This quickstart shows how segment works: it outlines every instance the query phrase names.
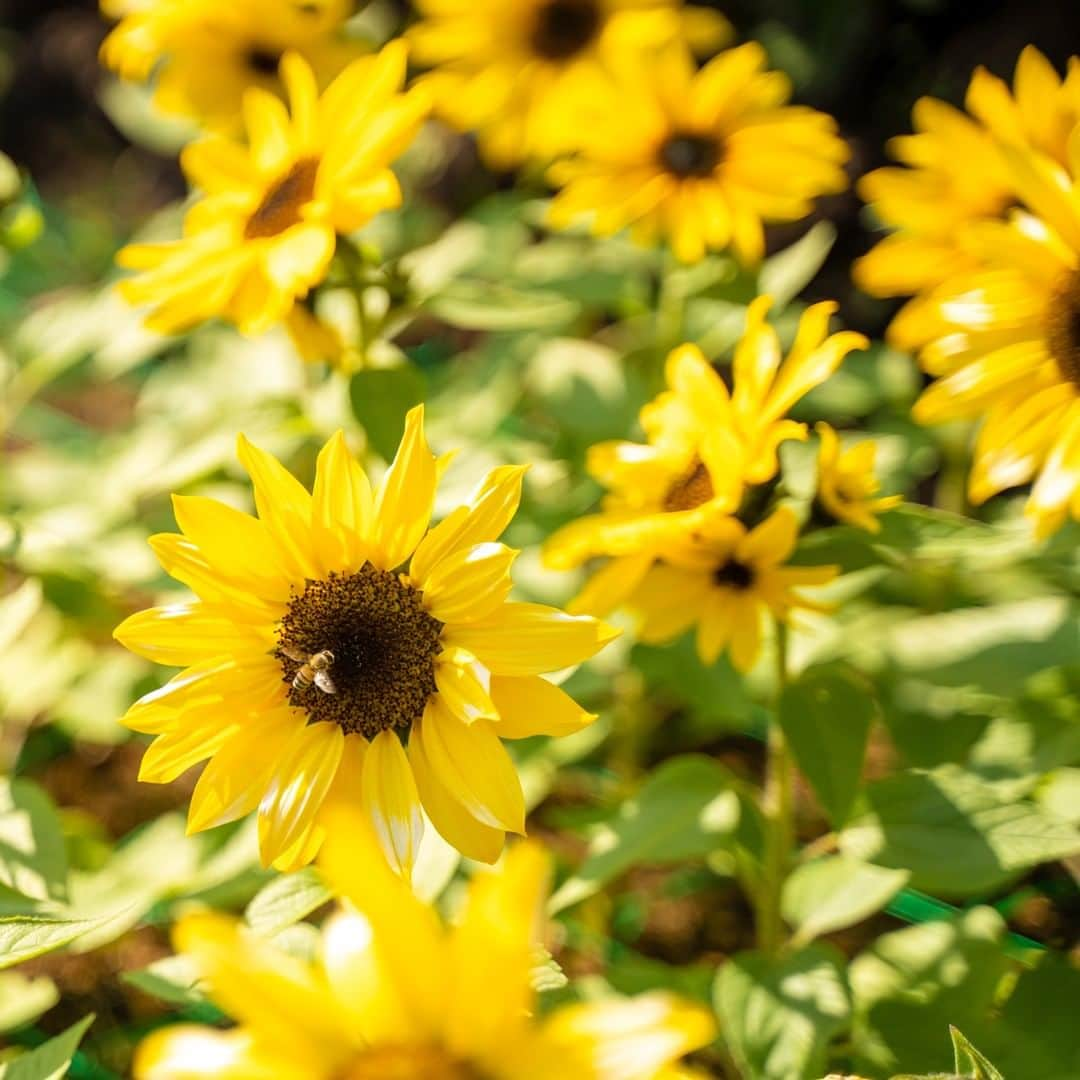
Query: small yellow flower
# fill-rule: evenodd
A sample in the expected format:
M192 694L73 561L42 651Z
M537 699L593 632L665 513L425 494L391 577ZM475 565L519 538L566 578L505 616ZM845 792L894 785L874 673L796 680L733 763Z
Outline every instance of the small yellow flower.
M880 482L875 473L876 443L872 440L864 440L842 451L837 434L829 424L821 422L814 427L820 439L817 500L822 510L836 521L849 524L873 533L879 532L881 527L876 516L902 502L902 496L876 497L880 489Z
M715 1029L706 1009L661 992L560 1007L541 1020L535 1016L531 978L548 877L548 861L538 848L522 843L509 852L500 870L473 879L460 920L450 927L375 863L357 857L357 848L346 839L328 845L326 868L330 879L360 910L335 913L323 927L317 958L311 962L287 955L227 917L209 913L187 915L174 930L175 947L193 961L213 1002L237 1019L239 1026L225 1030L187 1024L160 1029L140 1044L133 1067L136 1080L267 1078L278 1080L662 1080L675 1060L710 1041Z
M515 551L496 541L519 506L523 467L492 470L471 500L428 531L439 470L424 438L422 406L411 410L398 454L375 493L338 433L320 452L311 494L271 456L240 438L239 455L254 484L257 519L208 498L174 496L174 511L182 533L153 536L150 543L166 571L197 594L195 601L152 608L129 617L114 634L139 656L187 669L129 709L124 724L157 737L145 753L139 778L165 783L209 757L192 797L188 829L198 832L257 811L262 861L286 870L309 863L325 836L324 809L354 804L368 816L390 863L408 875L423 831L422 805L438 832L467 856L491 863L499 856L506 832L523 833L525 809L520 781L501 739L576 732L595 719L541 674L579 663L599 650L615 633L603 624L536 603L506 603Z
M662 562L653 566L626 600L627 607L639 617L639 638L646 643L666 643L697 624L697 651L703 664L712 664L726 648L735 667L744 673L752 668L760 652L763 619L767 613L786 623L795 609L828 610L795 590L799 587L825 584L840 572L836 566L784 566L795 547L800 527L792 510L782 506L751 531L735 518L712 519L695 534L670 545Z
M188 178L206 194L185 216L183 239L172 243L128 246L118 254L120 264L143 272L119 285L130 303L154 305L146 325L162 332L176 332L218 315L233 322L245 333L259 333L291 316L296 302L325 277L335 250L336 236L358 229L380 211L401 204L400 186L388 165L409 145L426 113L426 98L417 92L399 93L405 74L405 45L395 40L375 56L359 59L342 72L320 97L311 67L297 54L286 54L280 68L291 106L291 116L279 99L260 88L246 91L243 108L250 145L244 146L221 136L212 136L186 147L181 160Z
M581 124L581 115L608 86L612 62L669 39L683 40L711 51L729 38L730 26L719 14L702 9L684 8L679 0L464 0L416 0L423 20L407 31L417 62L438 69L426 78L442 115L461 130L477 130L484 155L498 167L511 167L530 157L546 158L565 149Z
M944 102L928 97L918 100L913 111L915 134L894 138L888 148L903 167L885 167L869 173L858 184L858 192L892 234L854 265L855 280L863 290L879 296L907 295L934 286L952 274L969 270L978 263L958 242L960 228L970 221L1002 219L1018 195L1000 145L1035 148L1063 165L1068 161L1068 139L1080 116L1080 60L1071 59L1067 78L1063 82L1043 55L1031 45L1021 52L1016 68L1012 93L1004 82L981 67L974 72L966 95L966 113Z
M125 80L143 82L156 75L154 102L164 112L191 117L209 129L231 134L240 132L242 99L247 89L254 86L273 94L280 94L279 63L285 51L295 51L307 61L324 87L350 62L368 50L359 43L346 40L340 30L353 9L349 0L166 0L101 0L102 13L108 17L122 19L102 44L101 61Z
M669 356L666 367L667 389L641 411L640 418L648 442L605 442L590 448L586 468L608 491L601 512L576 521L557 532L544 547L545 561L555 569L569 569L597 556L614 556L575 601L571 609L603 614L616 608L673 540L693 531L710 518L735 512L747 486L766 483L778 473L777 446L786 439L806 439L806 425L787 418L787 411L814 387L830 377L850 351L867 347L866 338L854 332L829 333L829 320L837 305L828 301L814 305L803 313L790 353L784 359L775 330L765 321L771 299L759 296L748 308L746 330L735 351L732 392L695 346L681 346Z
M686 48L668 47L640 65L626 67L616 87L577 130L577 155L550 168L550 180L563 189L554 199L549 216L555 225L568 225L582 215L591 215L594 232L607 236L629 226L636 241L649 246L666 236L676 256L687 263L702 259L708 250L732 249L743 263L758 264L765 248L763 222L793 222L810 214L815 197L844 190L848 183L842 166L849 155L831 117L809 108L787 106L792 88L784 74L764 70L766 52L755 42L721 53L698 72Z

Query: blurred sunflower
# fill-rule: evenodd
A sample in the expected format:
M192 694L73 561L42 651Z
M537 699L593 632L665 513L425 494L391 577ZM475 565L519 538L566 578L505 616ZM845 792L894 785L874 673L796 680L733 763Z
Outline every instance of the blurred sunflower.
M752 668L760 652L763 619L768 614L785 623L796 609L829 610L795 591L800 587L826 584L840 573L836 566L785 566L798 541L799 525L793 512L782 505L751 531L735 518L716 518L704 523L695 533L672 543L664 553L664 561L652 566L626 600L626 606L639 618L639 639L648 643L666 643L697 624L696 648L703 664L712 664L726 648L735 667L744 673Z
M879 532L881 527L878 515L902 502L902 495L878 497L880 482L875 473L876 443L872 440L864 440L842 451L837 434L829 424L820 421L814 428L820 439L818 462L818 483L816 497L818 508L826 516L838 522L852 525L873 533Z
M500 0L417 0L416 6L424 19L406 31L417 62L438 69L425 78L443 116L460 130L477 130L481 148L492 164L508 168L530 157L546 158L565 149L580 124L581 110L608 86L611 62L676 38L707 52L719 47L731 36L730 24L717 13L701 8L684 8L681 0Z
M854 264L854 277L861 289L879 297L912 294L937 284L951 274L971 269L978 263L958 242L960 226L971 221L1001 219L1018 197L1000 144L1034 148L1067 165L1069 137L1080 117L1080 59L1072 58L1065 81L1038 50L1030 45L1019 55L1011 91L1004 81L980 67L973 74L965 98L966 113L940 100L924 96L913 106L914 134L891 139L888 150L903 166L877 169L860 179L856 189L884 226L894 232Z
M190 181L206 193L185 216L183 239L172 243L132 245L120 250L118 263L142 272L118 286L131 304L154 306L146 325L164 333L178 332L217 315L233 322L245 333L255 334L295 315L294 304L325 277L336 247L336 235L358 229L380 211L401 204L400 186L389 165L409 145L427 111L426 98L418 92L398 93L405 77L406 53L404 43L395 40L376 55L356 60L319 96L312 68L297 53L284 56L280 73L288 91L292 116L278 98L258 88L246 92L243 104L249 147L215 135L188 146L181 159Z
M283 870L308 863L324 838L323 806L356 805L368 815L389 861L407 875L423 830L421 804L438 831L464 854L490 863L498 857L507 831L524 831L524 801L516 770L500 739L575 732L594 719L541 674L582 662L615 635L602 623L533 603L506 603L515 552L496 541L516 511L524 468L504 467L491 472L470 501L428 532L439 468L423 437L423 406L411 410L398 453L375 494L338 434L320 452L312 495L269 455L240 438L239 457L254 483L257 520L208 498L175 496L175 514L182 533L153 536L150 543L166 571L193 591L198 599L136 613L114 631L118 640L140 656L188 669L132 706L122 722L156 738L144 755L140 779L165 783L210 757L192 796L188 829L197 832L257 811L261 858Z
M242 100L247 88L258 87L268 93L280 94L279 63L286 50L299 53L313 69L320 84L325 86L350 62L369 49L341 35L341 28L354 9L351 0L190 0L100 0L103 15L121 20L101 45L101 61L125 80L143 82L156 74L154 102L164 112L190 117L209 129L232 134L241 131Z
M811 213L815 197L842 191L848 185L843 166L849 154L832 118L811 108L787 106L792 87L784 74L765 70L766 56L762 46L752 42L719 54L698 72L686 48L666 47L646 64L626 67L587 122L576 126L576 155L551 167L548 178L561 189L551 205L550 220L557 226L567 226L582 215L591 215L593 231L606 236L629 226L634 239L647 246L666 236L676 256L685 263L702 259L708 250L732 249L742 262L753 265L761 260L765 247L763 222L793 222Z
M867 347L866 338L854 332L829 333L829 320L837 306L830 301L813 305L802 314L795 340L785 359L775 331L765 320L772 300L760 296L748 306L746 331L735 349L732 392L695 345L683 345L669 356L666 367L667 390L643 408L639 417L647 439L645 444L621 441L601 443L589 449L586 470L607 489L600 513L584 517L558 531L544 546L545 562L554 569L569 569L597 556L613 556L576 599L570 609L602 615L618 606L673 540L699 528L705 520L737 510L747 486L768 483L778 473L777 446L786 439L806 439L807 425L787 418L787 411L814 387L830 377L850 351Z
M498 870L472 880L459 922L451 927L372 862L359 859L347 838L329 847L326 869L334 883L360 910L335 913L322 928L317 958L309 962L286 954L224 915L188 914L174 930L175 945L195 966L212 1000L240 1022L229 1031L189 1024L161 1028L139 1045L134 1066L136 1080L188 1080L192 1078L276 1077L280 1080L592 1080L662 1080L679 1057L706 1044L713 1037L713 1023L706 1009L661 992L559 1007L542 1019L535 1018L532 979L548 873L547 857L530 844L516 845Z

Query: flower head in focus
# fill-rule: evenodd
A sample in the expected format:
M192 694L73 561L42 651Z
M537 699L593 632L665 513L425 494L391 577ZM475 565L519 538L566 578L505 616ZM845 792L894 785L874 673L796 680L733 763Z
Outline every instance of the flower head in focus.
M778 474L777 448L784 440L807 438L806 424L789 419L786 414L806 393L833 374L850 351L866 347L866 338L854 332L829 333L829 320L837 305L826 301L804 311L792 346L784 358L775 329L765 321L771 299L759 296L748 308L746 330L735 350L731 391L695 345L682 346L669 356L666 368L668 389L643 408L640 418L648 442L606 442L592 447L586 461L588 472L608 490L601 511L565 526L544 545L545 561L555 569L569 569L597 556L612 556L573 604L573 609L602 615L618 606L670 544L699 528L704 521L736 512L748 486L766 484Z
M879 533L881 526L877 515L903 502L900 495L878 497L880 482L875 472L876 445L873 440L864 440L846 449L841 449L839 437L829 424L821 422L815 428L820 440L818 460L818 484L816 498L820 509L829 517L838 522L852 525L872 533Z
M185 217L183 238L173 243L132 245L120 250L118 262L141 273L120 283L120 290L129 303L153 306L146 325L165 333L178 332L212 317L226 318L246 333L259 333L293 316L296 302L325 277L335 250L337 234L356 230L381 211L401 204L401 189L389 165L411 142L427 111L426 96L416 91L399 93L405 76L405 45L395 40L376 55L353 61L320 96L313 71L300 54L288 53L281 62L281 77L287 88L291 113L277 97L260 88L248 89L243 100L249 143L243 146L223 136L211 136L186 147L181 160L189 179L206 194Z
M626 600L626 606L639 619L639 637L643 642L660 644L671 641L692 626L697 625L697 651L703 664L711 664L727 649L736 669L745 672L752 668L760 652L763 623L767 614L786 624L797 609L828 610L799 592L800 587L826 584L840 572L836 566L786 566L800 534L797 518L789 508L782 506L751 530L734 518L713 519L695 533L668 547L663 562L652 566Z
M325 86L350 62L368 50L360 43L345 39L340 31L354 8L349 0L154 0L100 0L103 15L121 20L102 44L101 61L125 80L143 82L156 76L154 103L164 112L193 118L210 130L233 134L241 131L242 99L251 86L279 96L283 90L278 67L286 51L297 52L311 66L320 85Z
M159 1029L139 1046L133 1070L137 1080L186 1080L190 1078L272 1077L291 1080L655 1080L682 1075L668 1070L683 1054L702 1047L714 1034L707 1010L663 992L564 1006L540 1020L534 1016L533 969L547 881L548 862L539 849L522 843L510 851L498 871L473 878L460 920L450 927L374 862L361 860L347 837L328 843L323 862L331 880L360 910L335 913L323 927L318 956L312 963L283 953L229 917L192 913L174 931L175 946L195 965L211 1000L239 1021L231 1031L186 1024Z
M324 812L343 805L362 809L394 869L408 876L423 830L422 806L441 836L471 858L494 862L508 832L524 832L525 805L517 772L501 740L577 731L595 719L543 675L592 657L615 633L601 623L538 604L507 602L514 551L498 541L519 503L523 467L498 467L487 476L471 500L429 530L438 470L423 433L423 408L411 410L398 454L375 492L339 433L321 451L311 494L271 456L240 438L239 454L255 488L257 519L208 498L175 496L173 508L182 533L153 536L150 541L165 570L196 593L196 600L137 612L116 629L116 639L145 658L187 669L131 707L123 722L156 738L144 754L140 779L165 783L209 757L192 797L188 828L195 832L257 812L263 863L289 870L310 862L326 834Z
M849 153L830 116L812 109L787 105L792 90L785 74L765 70L765 51L753 41L720 54L698 71L685 47L662 48L647 64L628 65L577 133L576 155L552 165L548 177L561 189L551 205L550 220L564 227L583 215L591 215L593 231L604 236L628 227L636 241L649 246L666 237L677 258L685 262L699 261L709 251L731 249L742 262L753 265L761 261L765 248L763 222L795 222L811 213L815 198L844 190L848 184L843 167Z
M664 41L677 40L711 51L729 39L730 26L721 15L703 8L684 7L681 0L456 0L416 0L422 19L407 32L417 62L436 69L425 78L443 116L461 130L477 130L484 155L498 167L511 167L530 157L547 158L565 149L581 124L582 116L607 89L614 60L636 57Z

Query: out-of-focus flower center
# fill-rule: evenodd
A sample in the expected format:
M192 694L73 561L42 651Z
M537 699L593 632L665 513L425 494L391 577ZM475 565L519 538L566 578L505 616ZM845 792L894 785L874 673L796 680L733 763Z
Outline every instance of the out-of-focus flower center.
M366 1052L343 1072L338 1080L485 1080L484 1076L472 1067L453 1059L443 1050L436 1048L388 1046L372 1049Z
M1071 382L1080 392L1080 270L1073 270L1065 274L1055 288L1048 308L1046 322L1046 339L1049 350L1063 378Z
M675 132L661 144L659 151L659 160L664 169L681 179L697 177L702 178L711 176L721 159L721 149L719 141L713 136L694 133L681 133Z
M602 17L597 0L549 0L537 10L530 40L533 51L539 56L552 61L563 61L569 59L586 48L597 35L601 27Z
M751 589L755 583L756 577L754 568L734 559L730 559L713 572L713 579L716 584L740 591Z
M389 571L380 570L367 563L356 573L308 581L303 591L292 597L279 628L279 644L275 653L281 664L284 681L289 685L288 703L306 711L310 722L328 721L369 738L388 728L404 731L421 716L430 695L435 691L434 661L441 649L440 636L443 624L423 610L421 593ZM330 681L315 679L316 669L322 667Z
M278 75L281 53L265 46L253 45L245 54L244 59L248 67L256 74L268 78L272 78Z
M313 198L319 163L317 159L304 159L295 163L288 172L269 188L260 203L247 222L244 232L245 239L267 238L278 235L301 221L301 208Z
M714 490L708 469L700 459L695 458L685 473L673 482L665 495L663 502L663 510L670 512L694 509L713 498Z

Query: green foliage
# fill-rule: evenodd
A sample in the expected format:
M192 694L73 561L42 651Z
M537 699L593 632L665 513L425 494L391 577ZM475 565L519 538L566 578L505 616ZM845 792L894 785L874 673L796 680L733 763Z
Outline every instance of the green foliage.
M79 1044L87 1030L96 1018L91 1014L70 1027L63 1033L9 1062L0 1066L0 1079L5 1080L57 1080L66 1075Z
M404 429L405 416L409 409L425 399L426 381L421 373L409 364L398 367L361 370L350 381L349 392L353 413L362 426L373 449L387 461L392 460Z

